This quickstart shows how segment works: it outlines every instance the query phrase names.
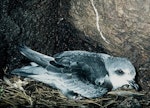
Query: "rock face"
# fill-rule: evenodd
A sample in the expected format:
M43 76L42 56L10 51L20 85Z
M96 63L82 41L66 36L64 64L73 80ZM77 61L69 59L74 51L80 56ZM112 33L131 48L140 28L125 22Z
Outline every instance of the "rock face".
M73 50L77 49L84 50L96 51L104 52L104 49L97 44L93 45L88 42L88 40L82 39L78 36L79 32L79 31L74 28L67 20L69 13L70 2L64 2L60 0L43 0L45 1L37 0L21 0L23 1L15 0L1 0L0 5L0 17L1 15L0 22L0 48L2 48L0 52L1 61L1 69L7 67L9 71L15 68L20 64L22 64L19 62L27 62L23 58L18 51L17 46L20 44L25 44L30 47L36 50L49 55L52 55L59 52L66 50ZM83 35L82 33L79 35Z
M147 61L149 57L148 56L150 53L150 49L149 51L150 46L149 41L150 43L150 18L149 20L150 12L150 2L149 0L141 1L129 0L127 1L113 0L72 0L70 2L71 5L70 14L72 18L71 20L77 29L78 29L83 32L86 36L91 38L99 43L103 43L101 44L112 53L128 57L134 62L143 62Z
M51 55L66 50L75 50L75 49L92 51L99 52L106 52L112 55L127 57L132 61L136 67L138 72L138 80L142 88L146 90L150 90L150 80L149 75L150 65L150 61L149 57L150 53L150 35L150 18L149 20L150 12L150 0L130 0L126 1L118 0L1 0L0 5L0 48L2 48L0 52L0 60L1 58L0 67L0 71L4 71L2 68L8 67L8 70L11 70L17 67L25 61L16 48L19 43L24 43L35 50L39 51L46 54Z

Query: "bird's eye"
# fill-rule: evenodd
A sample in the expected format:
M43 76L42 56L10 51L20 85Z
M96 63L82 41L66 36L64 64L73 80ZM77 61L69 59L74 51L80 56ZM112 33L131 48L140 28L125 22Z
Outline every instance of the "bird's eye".
M120 68L119 70L114 71L117 73L115 74L121 75L125 74L124 73Z

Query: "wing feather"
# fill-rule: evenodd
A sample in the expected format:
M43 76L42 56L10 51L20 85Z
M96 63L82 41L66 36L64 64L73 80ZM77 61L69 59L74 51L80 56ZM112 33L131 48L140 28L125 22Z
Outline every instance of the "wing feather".
M48 71L44 68L39 66L38 67L32 66L29 66L22 68L12 71L12 74L16 74L22 76L31 78L44 83L50 85L51 87L59 89L60 91L66 95L67 95L68 92L73 92L79 94L84 97L91 98L99 97L103 95L107 92L107 89L102 87L99 87L93 84L89 83L85 83L79 79L76 75L68 76L64 73L56 73Z

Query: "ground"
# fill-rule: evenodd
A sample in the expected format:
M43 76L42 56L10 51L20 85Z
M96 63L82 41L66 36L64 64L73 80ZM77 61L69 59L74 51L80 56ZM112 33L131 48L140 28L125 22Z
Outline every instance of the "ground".
M83 108L81 107L90 108L105 108L109 107L114 108L148 108L150 104L150 100L149 98L150 94L148 91L147 93L143 91L137 92L130 90L121 89L117 91L117 93L116 95L116 91L110 92L103 97L92 99L78 99L74 100L66 98L59 90L54 89L49 86L42 83L31 80L32 79L21 78L17 76L11 76L11 78L7 79L9 78L5 77L3 82L1 79L0 84L0 107L25 107L31 108L33 107L37 108L41 107L43 108L47 107L48 108L53 107L57 107L64 108L62 107L77 108ZM125 94L122 93L126 92L125 93ZM119 94L120 92L121 94L121 95Z

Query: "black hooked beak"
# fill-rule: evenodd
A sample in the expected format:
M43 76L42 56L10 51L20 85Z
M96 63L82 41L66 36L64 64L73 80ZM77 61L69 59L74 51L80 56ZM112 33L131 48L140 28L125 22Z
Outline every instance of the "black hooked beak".
M130 85L131 86L136 90L138 91L139 89L139 85L137 84L136 83L134 80L130 80L132 81L128 81Z

